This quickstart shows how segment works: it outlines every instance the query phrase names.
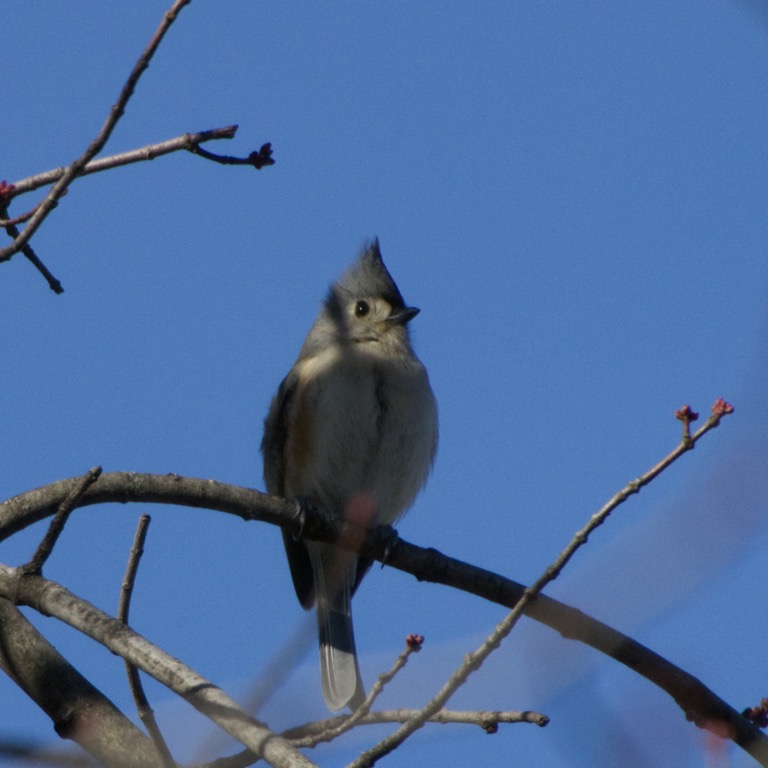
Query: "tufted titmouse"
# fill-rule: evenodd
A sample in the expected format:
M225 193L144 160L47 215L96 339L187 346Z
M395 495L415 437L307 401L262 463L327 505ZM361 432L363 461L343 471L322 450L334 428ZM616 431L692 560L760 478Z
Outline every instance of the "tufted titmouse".
M378 239L368 244L342 278L331 286L318 317L307 336L296 361L271 403L262 443L265 478L268 492L323 508L360 525L393 524L410 505L428 477L438 443L437 408L425 368L412 351L407 325L420 310L406 305L381 256ZM356 708L365 697L356 656L350 600L372 561L328 543L297 540L284 529L283 536L294 587L301 605L308 610L316 601L323 691L329 709Z

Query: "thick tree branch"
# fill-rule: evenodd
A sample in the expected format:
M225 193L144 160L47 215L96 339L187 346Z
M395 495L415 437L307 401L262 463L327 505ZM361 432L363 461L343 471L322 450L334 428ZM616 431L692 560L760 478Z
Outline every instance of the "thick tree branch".
M117 768L162 768L153 744L99 691L92 685L47 642L12 603L5 599L0 599L0 668L50 717L59 736L74 741L103 764Z
M226 512L247 520L260 520L274 525L291 526L296 512L295 503L248 488L225 484L217 481L183 477L175 474L159 475L129 472L104 473L86 492L78 503L80 507L106 503L131 503L135 502L169 504ZM53 515L71 487L73 479L57 482L19 495L0 504L0 541L34 523ZM312 516L312 532L315 536L334 535L328 526L333 522L331 518L317 513Z
M67 590L62 586L35 574L25 574L22 570L0 565L0 595L16 604L30 606L45 615L54 617L92 638L171 689L249 749L272 765L281 768L308 768L315 765L267 727L244 712L233 699L218 687L123 624Z

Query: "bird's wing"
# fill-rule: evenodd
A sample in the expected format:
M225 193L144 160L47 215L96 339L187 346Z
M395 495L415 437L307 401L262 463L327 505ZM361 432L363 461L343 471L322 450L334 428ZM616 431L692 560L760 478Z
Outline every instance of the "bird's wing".
M288 430L288 422L298 381L298 375L292 370L282 382L273 400L267 417L261 446L264 459L264 476L268 492L285 497L285 455ZM300 603L306 610L313 606L315 598L315 587L312 567L306 547L300 539L295 538L291 531L283 529L282 534L295 590Z

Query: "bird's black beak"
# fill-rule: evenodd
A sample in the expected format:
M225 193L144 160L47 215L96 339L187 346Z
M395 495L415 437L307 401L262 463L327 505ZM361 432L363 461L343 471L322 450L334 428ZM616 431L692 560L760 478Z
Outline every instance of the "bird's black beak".
M394 310L389 316L388 321L396 324L405 325L411 321L420 311L420 309L415 307L402 307L404 308Z

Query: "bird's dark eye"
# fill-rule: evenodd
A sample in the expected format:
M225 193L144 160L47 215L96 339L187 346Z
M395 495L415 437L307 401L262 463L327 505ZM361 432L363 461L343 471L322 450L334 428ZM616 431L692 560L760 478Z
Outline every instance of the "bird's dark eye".
M369 304L365 300L361 300L356 302L355 309L355 313L356 317L364 317L369 314L370 310Z

